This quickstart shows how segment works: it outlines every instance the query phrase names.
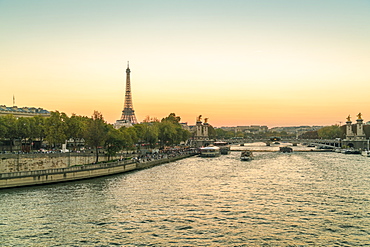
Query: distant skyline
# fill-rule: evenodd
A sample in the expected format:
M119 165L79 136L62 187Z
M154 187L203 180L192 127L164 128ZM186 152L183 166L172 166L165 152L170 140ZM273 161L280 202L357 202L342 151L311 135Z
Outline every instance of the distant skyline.
M265 125L269 126L328 125L344 123L348 115L354 117L361 111L365 122L370 120L370 13L370 1L364 0L345 1L341 0L263 0L259 1L245 0L192 0L182 1L160 0L141 0L133 1L111 0L104 1L90 0L32 0L0 0L0 104L12 106L14 94L17 107L39 107L52 111L57 110L69 114L91 116L94 110L100 111L108 122L113 123L121 117L124 102L127 61L130 61L133 106L139 123L148 116L160 119L173 112L190 125L194 124L198 115L209 118L209 123L218 127L224 126Z

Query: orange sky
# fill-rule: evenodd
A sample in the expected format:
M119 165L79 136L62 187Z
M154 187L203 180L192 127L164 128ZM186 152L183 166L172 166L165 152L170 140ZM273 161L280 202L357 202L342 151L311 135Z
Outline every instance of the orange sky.
M147 116L162 118L173 112L180 116L185 123L194 124L198 114L208 118L211 125L218 126L265 125L269 126L316 125L331 125L343 122L350 113L353 117L361 111L365 121L370 120L369 102L370 80L370 17L367 11L370 5L369 1L295 1L291 0L275 1L191 1L181 2L165 0L155 2L146 0L138 1L52 1L0 1L0 87L1 104L11 106L13 94L16 99L16 105L40 107L52 111L57 110L70 114L91 116L94 110L100 111L109 123L120 118L124 99L126 63L130 62L133 103L137 118L140 122Z

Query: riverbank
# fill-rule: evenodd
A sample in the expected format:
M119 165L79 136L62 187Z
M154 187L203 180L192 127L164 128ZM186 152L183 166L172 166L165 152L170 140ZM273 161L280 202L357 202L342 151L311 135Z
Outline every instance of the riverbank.
M334 150L330 149L299 149L297 150L293 148L293 152L334 152ZM264 149L255 149L257 150L250 149L250 151L257 152L280 152L280 150ZM248 149L233 149L232 152L241 152L246 150Z
M33 171L27 171L7 173L0 173L0 189L27 186L38 185L71 181L98 177L122 173L137 170L144 169L186 158L197 154L192 152L190 153L185 153L178 155L170 156L166 156L160 159L142 161L122 160L108 163L92 164L88 165L76 166L65 168L50 169Z
M285 154L275 152L263 153L255 153L255 159L251 162L240 162L240 153L234 152L210 159L193 157L143 170L111 176L68 183L0 190L0 210L2 214L0 240L2 246L53 246L132 246L132 242L144 246L369 246L370 209L369 205L370 191L370 172L368 158L358 155L348 155L332 152L296 152Z
M96 162L96 154L91 152L71 152L67 153L28 153L6 154L0 154L0 174L5 173L9 173L31 171L35 171L53 169L67 168L77 166L92 164ZM127 157L134 156L130 153L121 153L111 157L109 157L103 153L100 153L98 159L99 163L107 162L111 159L114 160L118 160Z

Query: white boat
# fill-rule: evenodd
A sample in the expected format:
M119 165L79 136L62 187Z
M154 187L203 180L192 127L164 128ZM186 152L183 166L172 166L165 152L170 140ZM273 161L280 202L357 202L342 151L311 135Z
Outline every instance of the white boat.
M220 148L215 146L206 146L208 147L204 147L200 148L200 156L203 157L217 157L221 155Z
M253 159L253 153L251 151L247 150L245 152L244 150L241 154L240 160L241 159L243 161L249 161Z
M362 156L370 157L370 142L368 139L367 142L367 149L366 149L363 151L361 153Z
M344 149L340 152L343 154L361 154L360 150L354 149Z
M214 144L212 145L219 147L220 149L220 153L226 155L230 153L230 145L226 142L220 141L218 142L214 142Z

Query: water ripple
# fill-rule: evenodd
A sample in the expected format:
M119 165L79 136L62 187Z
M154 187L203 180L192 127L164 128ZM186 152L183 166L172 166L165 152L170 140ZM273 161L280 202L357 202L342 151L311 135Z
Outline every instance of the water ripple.
M194 157L136 172L107 177L61 184L13 189L0 191L0 202L1 222L0 241L3 246L361 246L370 245L370 160L365 157L345 155L333 153L294 153L290 154L270 153L256 153L256 159L251 162L240 162L238 152L232 154L212 159Z

